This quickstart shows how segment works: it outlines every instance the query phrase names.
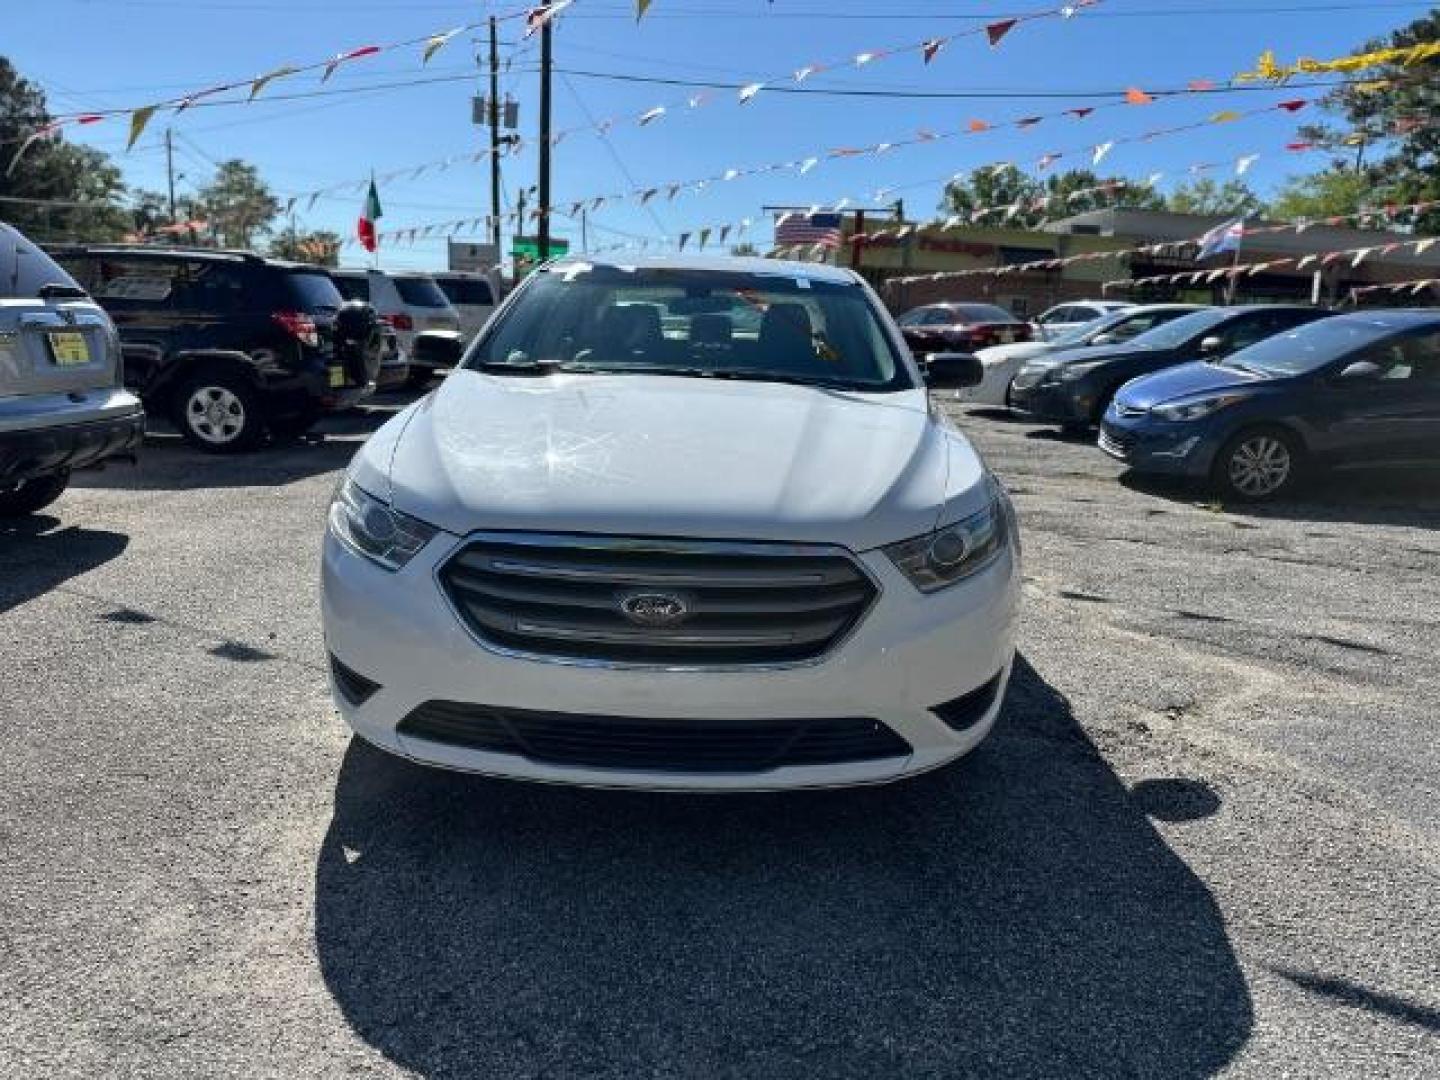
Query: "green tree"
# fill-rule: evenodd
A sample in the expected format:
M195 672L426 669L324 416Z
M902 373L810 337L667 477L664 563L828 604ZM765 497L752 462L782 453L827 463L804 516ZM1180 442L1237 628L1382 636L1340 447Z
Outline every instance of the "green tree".
M195 200L194 213L208 223L210 234L221 246L235 248L251 248L258 238L269 233L280 210L280 203L260 177L256 167L237 159L220 162L213 179L199 191Z
M330 230L302 230L291 224L280 231L270 240L269 253L273 257L328 266L337 266L341 237Z
M967 177L954 179L946 186L941 213L961 216L961 225L990 226L1003 224L1018 228L1033 228L1046 221L1107 207L1124 206L1153 208L1160 203L1153 191L1139 185L1132 185L1117 177L1102 177L1090 170L1076 169L1049 175L1043 182L1028 176L1010 164L975 169ZM973 216L976 210L987 211L976 220ZM1106 184L1113 185L1110 191L1101 190Z
M37 241L69 239L112 240L127 232L130 222L120 203L125 190L120 173L103 153L50 136L31 142L30 137L52 121L41 88L20 76L9 60L0 56L0 215Z
M1045 214L1047 218L1072 215L1112 207L1147 209L1163 209L1164 199L1151 187L1113 176L1102 177L1088 169L1071 169L1048 177L1045 184L1045 192L1050 198L1050 205Z
M1440 58L1408 66L1397 66L1366 72L1363 79L1348 82L1327 96L1322 108L1344 122L1339 128L1324 123L1303 129L1304 137L1336 152L1333 172L1347 172L1358 177L1353 188L1337 181L1321 182L1335 185L1327 191L1346 194L1365 187L1370 191L1355 204L1333 212L1344 213L1391 204L1407 204L1440 199L1440 130L1431 121L1440 111ZM1440 7L1384 38L1363 43L1353 51L1362 52L1393 47L1404 47L1440 39ZM1417 232L1440 233L1440 211L1432 210L1412 220ZM1385 87L1375 87L1376 81L1394 80Z
M1022 227L1032 223L1040 215L1026 208L1044 194L1043 186L1010 163L973 169L967 177L955 177L945 187L941 209L943 214L961 216L962 224L993 225L1006 221L1005 214L997 209L1020 204L1023 208L1010 217L1008 223ZM971 220L975 211L989 211L978 221Z
M1229 214L1257 215L1265 211L1264 201L1242 181L1233 178L1220 184L1207 176L1178 185L1166 201L1166 208L1173 212L1208 215Z
M1278 220L1315 219L1354 214L1370 204L1375 195L1370 178L1362 171L1342 169L1292 177L1279 189L1272 200L1269 213Z

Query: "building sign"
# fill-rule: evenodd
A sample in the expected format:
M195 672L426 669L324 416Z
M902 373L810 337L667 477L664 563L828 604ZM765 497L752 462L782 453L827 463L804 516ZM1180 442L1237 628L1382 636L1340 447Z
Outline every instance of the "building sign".
M497 265L499 261L498 249L495 245L486 243L471 243L451 241L448 244L448 268L451 272L483 274Z

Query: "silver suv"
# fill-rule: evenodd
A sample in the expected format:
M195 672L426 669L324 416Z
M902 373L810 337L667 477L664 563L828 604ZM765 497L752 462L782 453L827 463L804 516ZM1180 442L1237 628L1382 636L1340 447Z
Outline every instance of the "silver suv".
M140 400L123 388L120 340L108 316L61 267L12 227L0 222L0 518L33 513L55 501L67 486L71 470L122 455L133 459L143 438L145 417Z

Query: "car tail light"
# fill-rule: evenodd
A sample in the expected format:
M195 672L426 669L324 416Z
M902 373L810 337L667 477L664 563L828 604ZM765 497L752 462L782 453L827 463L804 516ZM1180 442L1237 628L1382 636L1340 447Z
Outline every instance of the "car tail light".
M319 335L315 321L308 313L292 311L279 311L272 314L273 320L304 345L314 347L319 346Z
M408 313L402 312L381 316L381 321L387 323L394 329L398 331L410 331L414 329L414 322L412 318Z

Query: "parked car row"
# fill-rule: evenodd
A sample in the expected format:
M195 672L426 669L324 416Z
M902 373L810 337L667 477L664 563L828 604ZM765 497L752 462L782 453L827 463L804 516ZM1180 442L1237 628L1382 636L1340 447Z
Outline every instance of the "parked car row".
M968 403L1007 407L1019 414L1077 432L1099 427L1099 448L1137 472L1175 476L1206 483L1230 499L1257 501L1285 495L1311 468L1440 463L1440 313L1433 311L1374 311L1344 314L1304 305L1247 305L1220 307L1164 304L1120 307L1058 337L978 350L983 380L959 396Z

